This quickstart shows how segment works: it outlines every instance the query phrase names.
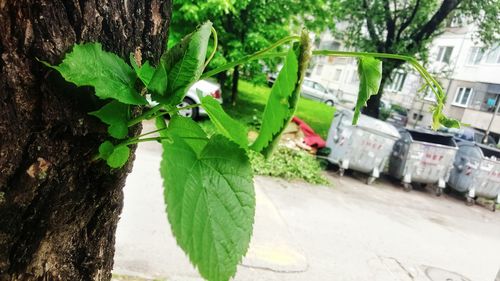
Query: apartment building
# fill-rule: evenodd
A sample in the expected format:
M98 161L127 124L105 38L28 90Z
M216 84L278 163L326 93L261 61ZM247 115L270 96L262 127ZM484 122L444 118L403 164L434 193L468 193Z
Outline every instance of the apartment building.
M431 45L429 69L437 76L447 95L445 113L449 116L484 132L489 128L498 141L500 133L500 118L498 114L493 118L497 107L500 103L500 45L496 44L487 48L474 38L474 25L448 28L445 33L435 39ZM429 89L421 93L416 93L409 114L409 126L417 126L430 123L431 117L430 110L435 100ZM416 76L413 72L410 76Z
M496 107L500 102L500 43L486 49L474 36L474 25L461 26L455 23L446 29L446 31L435 39L430 46L429 55L429 61L426 66L438 79L447 95L445 110L448 116L459 120L477 129L484 131L490 128L492 134L497 140L500 135L500 116L495 117L490 125ZM431 89L422 89L423 82L420 76L407 65L392 73L392 82L385 86L383 100L393 104L398 104L408 109L409 127L426 126L432 122L431 108L435 102ZM314 60L314 66L310 73L310 77L320 82L335 92L345 101L355 101L358 90L357 68L355 59L321 57ZM329 33L324 33L316 47L323 49L340 50L348 50L341 42L332 37Z

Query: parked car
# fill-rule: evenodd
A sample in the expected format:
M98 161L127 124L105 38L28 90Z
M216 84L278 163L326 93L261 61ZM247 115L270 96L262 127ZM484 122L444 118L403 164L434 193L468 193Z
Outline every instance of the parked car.
M221 88L219 84L214 81L208 80L200 80L192 85L187 92L183 100L178 106L179 108L184 107L195 104L200 104L202 97L210 95L216 99L219 103L223 103L221 92ZM180 115L194 119L198 118L200 116L206 116L207 114L205 110L201 107L196 107L189 109L184 109L179 111ZM151 100L150 96L148 96L147 99L151 107L157 105L158 103Z
M272 87L274 84L277 77L277 74L275 73L268 73L267 76L267 83L269 87Z
M323 85L318 82L308 78L305 78L302 85L301 92L302 96L306 98L319 101L331 106L334 106L338 101L332 92L326 89Z
M483 140L485 137L485 133L482 132L474 129L465 127L457 130L448 130L448 134L449 133L453 134L457 142L463 141L467 141L475 143L488 145L491 146L496 146L496 142L493 137L489 135L485 143Z
M395 104L390 105L391 109L390 108L389 117L384 121L388 122L397 127L405 127L408 122L408 111L402 107Z
M330 91L320 83L308 78L304 78L301 89L301 93L302 97L322 102L330 106L334 106L339 101L332 91ZM272 73L267 75L267 82L270 87L273 85L277 77L278 76Z

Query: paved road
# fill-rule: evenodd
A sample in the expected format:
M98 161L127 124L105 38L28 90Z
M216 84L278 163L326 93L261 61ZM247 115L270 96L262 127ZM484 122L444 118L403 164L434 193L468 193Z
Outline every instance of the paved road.
M383 281L402 280L463 280L494 281L500 268L500 213L494 213L480 206L467 207L460 199L446 196L437 198L429 192L417 191L406 193L388 181L380 181L369 187L353 176L339 177L331 172L332 187L314 186L298 182L291 183L271 178L257 177L255 182L257 193L257 210L254 234L249 252L241 265L234 280L379 280ZM133 172L128 179L125 189L125 205L117 232L115 264L115 273L172 280L201 280L173 239L164 212L160 177L158 173L160 146L148 143L140 146ZM451 272L459 273L468 279L460 279Z

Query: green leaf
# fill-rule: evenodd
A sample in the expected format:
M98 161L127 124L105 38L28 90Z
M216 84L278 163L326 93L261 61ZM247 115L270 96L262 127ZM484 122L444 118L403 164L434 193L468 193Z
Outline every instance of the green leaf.
M239 122L231 118L223 109L219 102L209 95L201 99L201 103L203 107L208 114L211 120L219 132L233 141L240 145L240 147L247 149L248 145L247 129Z
M302 81L311 55L309 38L306 31L302 33L300 44L296 45L288 51L284 64L273 86L266 106L263 114L262 125L259 135L251 147L255 151L260 152L267 157L271 154L278 142L281 135L292 118L295 112L300 94Z
M173 141L162 141L164 150L161 166L161 173L164 180L164 192L168 218L174 235L178 244L187 254L191 262L196 266L203 277L210 281L227 281L235 274L237 265L247 251L251 236L255 210L255 195L253 187L252 170L245 150L222 135L215 135L210 140L206 139L204 147L200 150L187 141L186 137L178 125L169 124L168 132ZM200 135L201 128L191 120L180 116L178 120L184 120L190 123L189 127L195 125L198 129L190 128L190 135Z
M112 168L120 168L127 162L130 153L130 149L126 146L119 145L115 147L110 141L104 141L99 147L99 158L106 160L107 164Z
M134 55L133 53L130 53L130 62L135 72L139 78L143 83L146 87L150 82L151 78L152 78L155 71L154 67L150 65L149 61L147 61L141 66L138 65Z
M461 126L461 122L452 118L449 118L443 114L442 110L445 104L441 102L437 102L439 103L435 105L432 110L433 114L433 122L432 127L435 131L436 130L442 125L448 128L460 128Z
M168 81L166 68L163 62L160 62L154 73L150 82L147 86L148 90L150 90L153 94L158 95L164 95L167 90Z
M452 118L449 118L443 115L442 115L440 119L440 123L444 126L448 128L459 128L461 127L461 123L457 120Z
M119 139L125 138L128 134L128 105L122 103L117 101L112 101L101 108L97 111L91 112L89 114L97 117L104 123L109 125L108 129L108 133L113 137Z
M166 86L166 93L158 93L152 96L154 100L158 101L163 104L176 105L181 102L187 91L192 84L198 80L202 73L207 51L207 47L211 33L212 23L208 21L202 25L194 32L185 37L176 45L162 56L160 65L164 65L168 78L168 82Z
M105 160L107 160L112 153L114 149L114 145L109 141L104 141L99 147L99 157Z
M131 52L130 57L130 61L136 73L148 90L157 95L162 95L166 92L167 84L167 75L164 63L160 61L158 68L155 68L149 64L149 61L147 61L140 67L138 66L134 56Z
M169 124L168 129L168 136L173 134L180 137L184 139L185 142L189 144L194 151L199 155L208 142L208 138L206 134L200 126L194 121L190 118L180 116L176 114L172 119Z
M66 54L65 60L58 66L53 66L47 65L60 72L63 77L69 82L71 82L78 86L93 86L98 97L102 99L111 98L115 99L123 103L139 105L140 104L146 104L145 98L139 95L135 89L136 74L122 59L115 54L103 51L100 43L86 43L84 44L76 44L71 52Z
M382 76L382 62L379 60L372 57L362 57L358 59L358 73L360 82L359 91L355 108L352 124L356 124L358 120L360 114L361 108L365 106L370 96L375 95L378 93L379 88Z
M121 168L127 161L129 157L130 153L130 149L126 146L116 146L113 151L106 160L107 160L107 164L112 168Z

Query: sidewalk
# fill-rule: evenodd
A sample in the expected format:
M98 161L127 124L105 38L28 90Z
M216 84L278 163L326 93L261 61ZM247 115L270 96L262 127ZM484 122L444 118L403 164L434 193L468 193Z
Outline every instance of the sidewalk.
M382 179L370 187L352 177L329 176L334 187L314 186L300 182L287 182L279 179L264 177L255 177L257 202L254 233L248 254L238 268L234 281L301 281L321 280L419 281L456 280L493 281L500 267L500 215L479 206L467 207L462 200L445 195L439 198L427 192L419 191L405 192ZM164 210L161 179L158 171L161 149L157 143L145 143L139 147L133 172L127 179L124 210L117 229L114 273L118 274L177 281L198 281L202 280L178 246L171 234Z

